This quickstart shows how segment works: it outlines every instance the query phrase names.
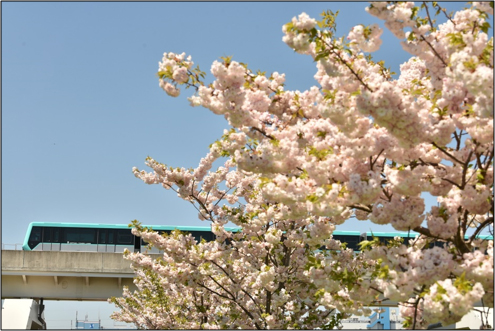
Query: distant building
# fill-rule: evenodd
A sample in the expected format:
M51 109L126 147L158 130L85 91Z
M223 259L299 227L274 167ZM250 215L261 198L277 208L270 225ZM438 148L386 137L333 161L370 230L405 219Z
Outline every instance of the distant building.
M102 329L109 330L136 330L135 325L130 323L117 323L114 320L112 326L103 326L100 319L96 320L88 320L88 316L86 315L84 320L78 320L77 315L77 311L76 313L75 328L71 321L71 329L74 330L104 330Z
M456 328L463 328L468 327L472 329L483 329L483 325L481 313L472 309L469 313L464 316L460 321L455 324ZM489 325L484 326L485 329L493 329L494 323L493 309L488 310L488 316L485 316L486 320L485 321L485 325L487 321Z
M378 307L380 308L375 308L373 314L367 317L362 317L352 316L348 318L341 321L342 329L369 330L388 330L403 329L402 322L404 321L398 315L396 309L391 309L388 307Z
M43 301L39 302L32 299L2 299L2 311L1 315L2 319L1 329L46 329L46 323L44 320L44 306Z
M78 320L77 317L77 312L76 315L75 328L72 329L79 329L96 330L103 329L103 327L101 327L101 320L94 321L90 321L89 322L88 317L86 314L85 320Z
M371 330L394 330L403 329L402 323L405 322L403 318L399 316L397 309L386 307L378 307L371 309L374 311L373 314L367 317L363 316L352 316L349 318L342 320L340 329ZM430 329L445 329L447 330L465 328L467 327L473 329L482 329L482 323L483 324L481 315L478 311L472 310L467 314L457 323L445 326L440 323L436 323L429 326ZM490 325L484 327L488 329L493 329L493 311L491 308L486 317L485 324L487 323Z
M352 317L342 320L341 323L342 329L367 330L367 325L368 325L370 321L369 317L362 317L350 316Z
M378 329L378 330L382 329L391 330L399 329L403 329L402 324L403 320L399 320L396 310L391 311L389 307L376 308L374 313L369 317L370 321L370 325L367 325L367 329L373 330Z

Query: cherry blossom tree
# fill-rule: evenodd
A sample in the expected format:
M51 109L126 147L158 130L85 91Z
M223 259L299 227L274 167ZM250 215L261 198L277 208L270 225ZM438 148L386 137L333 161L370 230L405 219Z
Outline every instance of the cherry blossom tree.
M335 328L344 314L368 314L368 307L386 299L398 302L406 327L416 329L440 322L446 325L457 322L480 302L482 307L493 308L493 240L483 240L480 235L493 229L493 37L489 38L489 15L493 15L493 2L474 2L465 9L449 15L438 3L372 2L365 10L380 19L413 57L401 65L398 77L369 54L380 48L382 29L377 25L353 27L346 37L336 37L336 14L329 10L318 21L303 13L283 26L283 41L296 52L311 56L316 64L316 85L303 92L284 89L285 74L253 72L247 65L227 57L212 64L213 83L205 84L205 74L185 54L165 53L158 72L160 86L172 97L180 95L180 86L196 90L189 99L192 106L202 106L225 117L231 128L215 143L196 169L171 168L148 157L146 163L153 172L134 170L134 174L148 184L159 184L196 206L199 218L210 223L217 240L196 242L193 237L177 231L161 236L135 222L133 231L164 252L158 260L140 253L125 253L136 270L137 292L124 291L123 297L111 299L121 310L114 318L148 328ZM385 245L376 239L362 242L360 252L353 252L331 236L337 224L364 221L392 225L397 231L414 231L418 237L405 243L398 237ZM424 193L436 198L438 204L426 210ZM211 172L214 161L225 158L224 165ZM240 228L238 232L225 229L229 222Z

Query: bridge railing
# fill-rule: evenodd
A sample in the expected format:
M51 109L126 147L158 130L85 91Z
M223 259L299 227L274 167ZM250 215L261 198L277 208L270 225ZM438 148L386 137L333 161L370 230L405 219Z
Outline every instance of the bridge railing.
M20 243L10 244L6 243L2 243L2 250L22 250L22 245L24 244Z

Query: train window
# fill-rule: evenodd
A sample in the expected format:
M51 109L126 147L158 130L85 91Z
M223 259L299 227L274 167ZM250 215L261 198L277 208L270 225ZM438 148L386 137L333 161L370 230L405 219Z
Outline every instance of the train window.
M132 244L132 234L130 230L117 230L117 244Z
M161 235L165 234L169 235L171 232L170 230L158 230L157 232Z
M96 231L95 229L83 228L67 228L65 231L64 242L77 243L91 243L96 244Z
M352 249L355 250L359 248L357 244L358 244L359 240L360 239L350 236L348 236L346 240L347 244L347 247Z
M206 240L206 241L210 241L214 240L213 233L209 231L184 231L182 232L186 235L191 234L198 243L200 243L202 238Z
M47 227L43 228L43 242L47 242L48 243L52 242L52 228L50 227Z
M185 233L187 234L185 235L190 234L191 234L197 242L200 242L201 240L201 233L197 231L190 231Z
M99 238L98 243L101 244L106 244L107 240L106 241L107 231L106 229L100 229L99 232Z
M32 230L30 237L30 240L35 241L41 241L41 228L39 227L33 227Z
M114 244L115 243L114 234L114 230L108 230L108 242L106 243L110 244Z
M33 227L28 241L28 245L32 250L38 244L41 242L42 231L41 227Z
M213 241L214 239L214 234L212 232L208 231L205 231L201 233L201 237L205 239L205 240L209 242L209 241Z
M53 234L52 238L54 243L60 243L60 229L58 228L53 228L53 233L51 234Z

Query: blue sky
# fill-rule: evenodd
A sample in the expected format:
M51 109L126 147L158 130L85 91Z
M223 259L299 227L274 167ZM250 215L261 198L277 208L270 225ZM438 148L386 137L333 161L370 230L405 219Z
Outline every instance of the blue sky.
M190 204L179 199L174 193L157 186L148 186L133 176L131 170L134 165L145 170L144 159L148 156L172 166L196 167L208 150L208 145L218 139L228 125L224 119L202 108L191 108L186 98L194 91L186 89L179 98L170 98L159 88L156 72L164 52L186 52L208 75L206 80L211 81L210 64L219 57L232 55L234 60L247 63L252 70L286 73L286 89L304 91L316 83L313 78L316 68L310 57L295 53L282 42L282 26L303 11L316 19L323 10L340 11L337 21L337 35L347 35L351 27L358 24L382 23L365 12L366 2L345 3L325 2L260 3L80 2L3 2L2 11L2 243L22 243L28 224L33 221L126 224L136 218L144 224L207 225L197 219L197 212ZM90 304L49 302L45 313L50 327L68 328L77 308L81 317L86 313L80 309ZM382 48L372 56L377 60L384 60L395 72L399 72L399 65L409 58L393 35L385 29ZM351 221L338 228L386 231L392 228ZM112 307L104 303L92 303L86 310L100 311L104 326L110 327L112 323L106 316ZM450 10L461 8L462 4L443 4ZM97 313L90 313L89 319L97 319Z

